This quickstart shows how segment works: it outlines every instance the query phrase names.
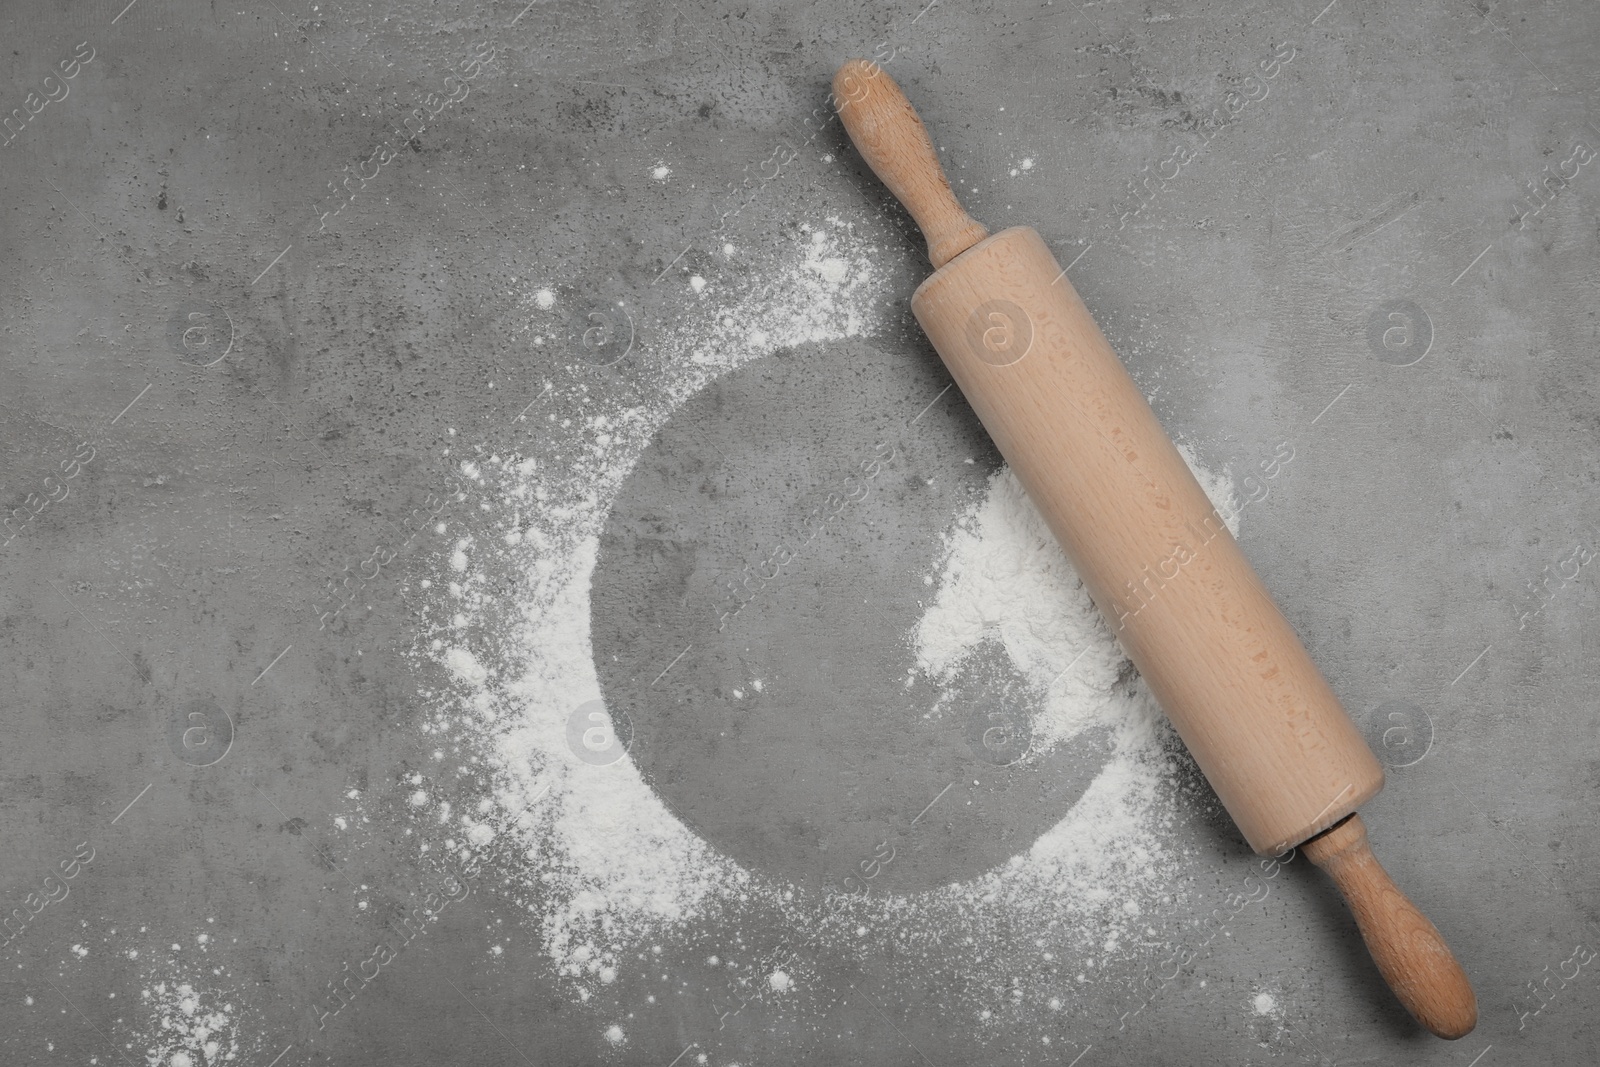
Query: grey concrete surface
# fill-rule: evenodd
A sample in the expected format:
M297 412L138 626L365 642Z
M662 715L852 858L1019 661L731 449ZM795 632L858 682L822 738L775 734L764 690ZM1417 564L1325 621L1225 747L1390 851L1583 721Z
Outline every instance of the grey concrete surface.
M746 4L121 0L31 3L4 4L0 415L5 742L0 759L0 892L9 913L0 996L0 1063L177 1064L147 993L165 966L230 990L235 1064L828 1064L1595 1063L1598 802L1596 572L1574 562L1598 550L1600 162L1572 165L1600 143L1600 9L1588 4L969 2ZM550 422L518 421L534 400L577 420L589 401L661 403L669 329L692 299L691 273L733 286L763 279L718 249L779 247L801 222L837 215L865 233L886 298L863 338L801 346L728 374L663 426L609 514L595 583L594 648L607 699L635 706L633 758L689 827L762 876L814 890L945 777L979 765L976 814L925 839L892 874L913 891L1003 864L1074 801L1103 737L1024 768L973 751L971 723L953 722L932 753L907 745L888 716L853 731L853 706L907 713L901 633L939 535L998 460L955 393L931 414L892 484L787 587L807 591L745 620L740 646L707 644L652 698L645 664L712 626L660 592L676 564L646 544L702 467L726 464L726 494L679 517L691 550L730 559L802 514L835 465L905 422L948 381L905 307L927 267L919 236L824 116L830 74L851 56L879 57L921 108L971 214L988 224L1038 227L1172 434L1241 480L1288 441L1297 457L1250 509L1241 542L1391 770L1367 818L1390 870L1446 933L1480 992L1480 1029L1454 1045L1421 1034L1383 989L1331 888L1298 862L1175 975L1152 986L1137 959L1079 990L1057 1023L980 1018L948 993L977 951L960 940L914 960L807 950L798 998L729 1009L728 981L703 962L723 919L700 916L652 961L674 993L629 983L593 1007L552 966L519 893L539 861L496 851L480 860L474 888L325 1028L311 1009L381 934L376 902L413 902L445 876L419 858L407 796L419 770L477 797L489 771L469 742L436 757L427 722L440 672L412 654L427 626L421 580L448 581L448 542L430 533L433 512L476 530L457 462L475 446L556 466L574 462ZM1193 941L1255 861L1192 774L1183 825L1185 912L1162 918L1169 942ZM793 683L780 716L722 746L719 679L751 656ZM529 345L526 279L542 278L559 296L551 344ZM434 93L438 116L368 174L395 123ZM998 661L971 703L1009 708L1031 699ZM755 957L792 934L778 910L736 931ZM375 545L394 555L335 618L328 591L374 562ZM355 790L369 820L358 847L331 822ZM1264 988L1287 1008L1269 1019L1246 1006ZM1045 933L992 930L1002 954ZM922 480L968 454L980 460L955 479ZM877 808L845 800L869 778ZM625 1044L602 1034L625 1014Z

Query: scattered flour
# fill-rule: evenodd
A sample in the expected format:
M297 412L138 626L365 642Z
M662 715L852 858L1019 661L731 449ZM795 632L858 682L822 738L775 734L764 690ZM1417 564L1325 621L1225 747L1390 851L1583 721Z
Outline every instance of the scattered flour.
M955 525L935 597L914 634L919 669L939 682L949 682L960 669L964 657L986 637L998 637L1014 665L1048 696L1045 711L1033 724L1034 748L1044 752L1095 724L1112 725L1125 718L1112 687L1129 664L1046 523L1009 467L994 474L985 499ZM1233 532L1237 534L1239 515L1232 508L1229 478L1206 471L1185 447L1179 450Z
M189 981L155 981L141 990L141 999L151 1018L151 1029L144 1041L144 1053L148 1067L204 1067L238 1061L242 1053L234 1006L222 993L204 990Z
M872 955L890 944L905 965L947 969L952 937L967 944L949 993L989 1020L995 987L1008 987L1007 1006L1058 1007L1118 958L1153 943L1155 914L1173 901L1182 858L1160 831L1176 822L1174 798L1181 756L1162 715L1138 682L1120 685L1126 660L1011 471L996 472L983 499L953 522L925 614L911 635L919 670L938 682L957 677L965 655L987 636L998 636L1014 666L1049 695L1032 729L1036 748L1048 750L1097 725L1110 728L1113 754L1066 816L1017 857L978 878L915 895L853 899L840 909L740 866L705 843L675 817L627 758L598 767L576 757L568 741L569 717L601 697L589 634L589 589L607 508L637 458L677 405L727 370L795 344L861 336L883 322L884 291L866 242L839 220L802 228L792 245L747 278L722 278L660 329L649 357L660 372L652 393L603 406L577 394L551 416L539 459L483 454L461 464L463 487L478 494L482 535L450 546L448 593L436 584L424 594L430 623L414 654L439 666L448 684L433 692L422 729L443 752L469 750L484 765L484 802L455 811L420 787L409 798L416 818L437 827L419 835L418 850L443 849L470 866L488 856L539 929L543 949L582 1002L650 971L633 963L660 955L661 936L690 937L689 925L715 915L755 929L787 924L844 952ZM791 973L769 966L745 974L775 994L792 988ZM1229 479L1203 470L1186 454L1207 492L1225 510ZM1057 955L1067 951L1075 962L1065 975ZM624 1031L613 1025L604 1037L620 1045Z
M1132 686L1115 687L1130 665L1045 523L1008 467L992 475L986 496L956 521L933 599L913 636L919 669L946 683L959 673L964 655L986 637L997 635L1014 666L1047 696L1033 723L1033 751L1044 752L1095 725L1111 728L1112 755L1065 817L1005 865L979 878L931 893L924 909L935 923L970 927L978 915L992 929L1016 936L1029 929L1056 929L1057 947L1038 954L1036 965L1020 956L990 960L994 978L1011 982L1013 997L1032 999L1055 1010L1058 954L1086 957L1089 972L1157 937L1149 912L1171 912L1181 860L1160 831L1176 822L1174 798L1178 746L1163 714L1136 674ZM1239 528L1228 476L1203 469L1187 448L1178 449L1233 533Z
M471 686L481 685L487 679L487 670L468 649L453 646L445 652L445 664L458 681ZM465 569L464 555L463 562L461 569Z
M651 362L672 369L654 401L562 422L568 450L550 460L482 455L459 466L465 485L482 490L488 520L505 527L482 539L457 541L450 550L448 595L427 593L438 620L416 651L444 668L450 681L424 729L431 735L463 734L477 748L491 722L492 810L450 818L454 834L443 844L466 862L509 836L511 863L540 904L544 946L562 975L587 983L610 985L626 947L650 931L692 919L708 899L745 891L753 877L700 840L673 816L628 760L596 767L575 759L567 740L567 719L580 704L600 698L588 632L590 577L611 496L671 410L724 371L792 345L862 335L885 298L866 245L847 224L833 218L820 226L804 225L766 273L720 279L713 298L684 308L682 321L663 330ZM488 574L510 568L523 577L513 597L488 585ZM435 798L419 787L409 799L419 818L432 812ZM439 848L436 834L424 836L418 849Z

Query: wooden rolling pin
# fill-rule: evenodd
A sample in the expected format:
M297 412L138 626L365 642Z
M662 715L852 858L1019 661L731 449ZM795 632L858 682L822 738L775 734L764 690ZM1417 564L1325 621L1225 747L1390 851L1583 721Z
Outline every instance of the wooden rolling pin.
M875 64L855 59L842 66L832 86L840 118L866 162L911 214L925 235L935 272L912 295L913 311L971 405L1049 525L1123 646L1253 849L1271 855L1297 846L1338 885L1384 978L1417 1021L1439 1037L1460 1038L1476 1024L1476 998L1460 965L1428 919L1400 892L1373 856L1357 809L1383 786L1383 771L1038 233L1016 226L991 236L956 201L924 127L896 83Z

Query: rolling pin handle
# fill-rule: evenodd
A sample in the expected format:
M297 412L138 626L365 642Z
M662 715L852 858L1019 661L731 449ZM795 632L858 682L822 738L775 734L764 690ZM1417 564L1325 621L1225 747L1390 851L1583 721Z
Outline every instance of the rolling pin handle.
M1299 847L1311 862L1328 873L1344 897L1379 971L1404 1006L1422 1026L1441 1038L1458 1039L1473 1030L1477 1020L1476 998L1467 977L1436 928L1399 889L1371 852L1362 818L1354 814Z
M858 59L845 62L833 80L833 101L847 132L869 166L914 218L927 239L931 264L937 269L988 236L988 231L965 212L953 193L924 125L898 85L876 63Z

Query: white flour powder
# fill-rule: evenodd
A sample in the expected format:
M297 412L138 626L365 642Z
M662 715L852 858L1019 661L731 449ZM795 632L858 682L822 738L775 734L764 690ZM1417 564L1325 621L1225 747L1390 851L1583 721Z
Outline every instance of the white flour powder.
M993 476L985 500L956 523L934 600L915 631L918 667L939 682L949 682L965 657L985 636L998 637L1013 664L1048 697L1045 711L1033 723L1033 747L1044 751L1096 724L1112 725L1127 718L1126 708L1113 708L1112 687L1128 662L1044 520L1008 467ZM1179 451L1236 535L1239 516L1232 508L1230 480L1206 471L1185 447Z
M1174 821L1172 794L1177 763L1169 725L1142 683L1113 689L1130 665L1041 516L1008 467L992 476L987 495L955 524L933 598L913 636L920 669L946 683L958 673L964 655L987 637L998 637L1012 663L1047 699L1032 723L1032 749L1043 752L1096 725L1112 728L1113 754L1066 816L1007 864L977 879L923 895L910 905L922 914L917 921L959 928L977 925L1002 945L1025 935L1032 951L979 954L972 964L968 992L983 1003L985 991L1003 984L1013 1012L1028 1002L1061 1011L1063 998L1120 954L1153 944L1155 911L1171 911L1181 860L1161 832ZM1180 445L1180 452L1234 533L1239 527L1229 477L1208 472ZM937 968L941 949L933 949L924 965ZM981 1008L979 1019L992 1020L995 1008ZM1028 931L1050 931L1048 939Z
M242 1053L234 1005L224 994L206 987L205 983L174 980L153 982L141 991L143 1006L150 1015L150 1029L144 1043L144 1054L149 1067L206 1067L239 1061Z
M566 721L578 706L601 697L588 633L589 589L601 527L612 496L649 440L678 403L730 368L796 344L858 336L884 297L867 254L873 249L834 218L824 226L801 226L798 239L765 271L745 280L689 279L681 322L670 323L651 361L668 369L658 403L545 423L558 442L556 457L517 461L495 456L462 460L462 474L483 488L487 514L500 528L489 541L463 537L453 548L447 600L432 604L438 620L427 649L453 680L427 730L436 734L492 736L487 760L496 785L486 811L453 813L442 804L437 820L459 832L443 843L467 859L503 833L516 833L519 877L546 902L541 916L545 947L563 974L597 985L610 984L625 948L651 930L687 920L709 896L737 893L752 877L704 844L671 814L628 761L593 767L572 757ZM493 599L484 589L486 571L508 565L526 576L512 618L498 618L492 639L483 634Z
M585 1002L622 978L662 971L660 941L696 922L778 914L831 951L869 955L892 944L899 960L947 970L950 938L968 943L946 993L985 1020L1025 1004L1057 1009L1109 959L1154 936L1152 910L1171 900L1180 858L1159 832L1173 820L1174 746L1157 709L1137 684L1113 689L1125 661L1070 567L1009 470L995 474L984 501L953 522L932 601L913 636L920 671L944 682L956 675L963 655L987 634L998 636L1017 669L1050 693L1033 731L1036 748L1060 745L1097 723L1113 729L1113 755L1065 818L1007 864L975 880L924 893L851 902L824 923L823 903L735 863L700 840L672 814L628 760L594 767L573 756L568 717L600 694L589 635L589 590L601 528L612 497L655 432L681 401L730 368L797 343L869 333L884 299L864 242L832 219L741 281L717 278L684 287L686 312L664 330L651 360L665 371L655 400L607 409L580 396L590 415L542 419L550 439L537 460L479 454L461 460L462 475L479 487L474 536L457 533L427 601L422 654L448 677L423 728L440 748L479 754L488 786L481 798L455 809L419 788L415 818L434 822L420 846L455 851L465 863L494 850L496 868L537 921L544 950ZM774 994L791 988L791 972L768 969L748 977ZM1222 505L1228 479L1196 469L1206 490ZM489 588L489 575L521 574L520 589ZM542 329L538 300L528 300L531 333Z

